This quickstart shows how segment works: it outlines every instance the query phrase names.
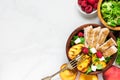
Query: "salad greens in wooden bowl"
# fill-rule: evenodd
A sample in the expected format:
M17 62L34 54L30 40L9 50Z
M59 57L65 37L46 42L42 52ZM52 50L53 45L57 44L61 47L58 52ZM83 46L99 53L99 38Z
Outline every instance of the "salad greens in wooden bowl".
M120 30L120 0L99 0L98 6L97 11L98 9L98 16L100 20L105 27L107 27L112 30L117 30L115 31Z

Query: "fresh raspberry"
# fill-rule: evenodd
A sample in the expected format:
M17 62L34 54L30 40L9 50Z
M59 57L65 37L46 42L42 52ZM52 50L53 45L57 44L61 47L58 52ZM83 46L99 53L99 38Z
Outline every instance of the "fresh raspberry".
M85 35L81 32L79 32L78 35L79 37L83 37Z
M80 0L78 0L78 5L80 6L82 1Z
M81 7L82 10L85 11L85 7Z
M81 7L86 7L87 5L87 1L82 1L81 3Z
M78 0L78 4L81 5L82 1L87 1L85 0Z
M89 49L85 47L84 48L83 46L82 51L84 54L88 54L89 53Z
M95 0L87 0L87 1L89 4L94 5L95 4Z
M87 5L85 8L85 12L87 13L91 13L93 11L93 7L91 5Z
M78 0L78 5L82 5L81 4L83 0Z
M98 3L95 3L93 6L93 7L96 11Z
M100 58L102 57L102 53L99 51L97 51L96 55L99 59Z

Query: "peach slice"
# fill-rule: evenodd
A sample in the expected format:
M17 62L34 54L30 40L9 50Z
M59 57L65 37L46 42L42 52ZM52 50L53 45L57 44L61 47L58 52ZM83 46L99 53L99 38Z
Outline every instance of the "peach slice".
M61 72L60 71L60 75L59 73L61 80L75 80L77 75L77 71L75 70L65 70ZM61 67L62 70L66 65L67 64L63 64Z
M79 53L80 55L81 50L83 49L81 48L85 46L82 44L78 44L73 46L69 49L68 53L68 57L71 59L74 59Z
M79 79L80 80L98 80L98 76L96 75L89 75L81 73Z
M81 60L82 61L78 61L77 68L78 70L82 72L86 72L88 69L88 67L91 61L91 57L87 55L84 55Z

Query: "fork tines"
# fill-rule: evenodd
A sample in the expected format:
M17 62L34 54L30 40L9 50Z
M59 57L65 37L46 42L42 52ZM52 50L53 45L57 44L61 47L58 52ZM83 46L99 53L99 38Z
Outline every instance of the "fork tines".
M80 60L81 56L82 56L84 55L79 55L77 57L72 60L68 63L68 67L69 69L73 69L77 67L77 62Z

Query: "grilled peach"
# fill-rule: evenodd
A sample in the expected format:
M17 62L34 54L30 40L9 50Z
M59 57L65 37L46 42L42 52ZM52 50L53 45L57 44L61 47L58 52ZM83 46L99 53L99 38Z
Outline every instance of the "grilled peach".
M62 72L60 72L60 75L59 73L61 80L75 80L77 75L77 71L75 70L65 70ZM63 64L61 67L62 70L66 65L67 64Z
M77 68L78 70L82 72L86 72L91 61L91 57L87 55L85 55L83 56L81 61L78 61Z
M98 79L97 75L90 75L82 74L81 72L79 79L80 80L98 80Z
M70 59L74 59L81 51L83 46L84 48L84 45L82 44L78 44L73 46L69 49L68 54L68 56Z

